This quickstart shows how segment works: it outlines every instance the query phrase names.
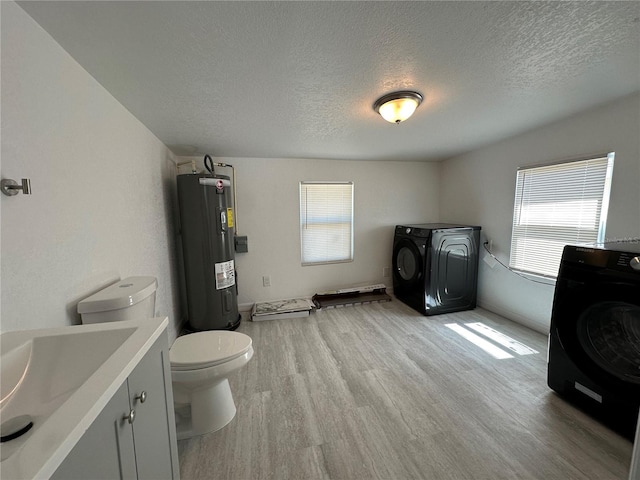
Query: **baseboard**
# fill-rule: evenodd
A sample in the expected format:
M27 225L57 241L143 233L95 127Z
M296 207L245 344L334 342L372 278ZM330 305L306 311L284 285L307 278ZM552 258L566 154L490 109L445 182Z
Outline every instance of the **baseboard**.
M250 314L253 308L254 304L255 303L244 303L238 305L238 309L241 314L245 313L249 313Z
M487 302L478 300L478 306L493 313L497 314L540 333L547 335L549 332L549 325L543 325L536 321L522 315L518 313L494 304Z

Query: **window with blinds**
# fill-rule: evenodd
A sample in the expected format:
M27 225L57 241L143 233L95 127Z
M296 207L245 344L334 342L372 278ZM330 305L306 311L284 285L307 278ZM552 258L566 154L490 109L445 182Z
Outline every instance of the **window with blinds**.
M527 273L557 278L557 276L564 245L602 242L604 238L614 160L614 152L599 157L583 160L519 169L517 173L511 247L510 268Z
M300 182L300 220L301 260L303 265L345 262L353 261L353 182Z

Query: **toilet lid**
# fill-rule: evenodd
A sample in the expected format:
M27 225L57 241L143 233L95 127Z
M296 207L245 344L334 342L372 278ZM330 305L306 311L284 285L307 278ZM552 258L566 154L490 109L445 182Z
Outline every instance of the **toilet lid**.
M244 354L251 348L252 340L249 336L238 332L224 331L202 331L178 337L170 348L170 362L172 370L186 370L204 368L229 361Z

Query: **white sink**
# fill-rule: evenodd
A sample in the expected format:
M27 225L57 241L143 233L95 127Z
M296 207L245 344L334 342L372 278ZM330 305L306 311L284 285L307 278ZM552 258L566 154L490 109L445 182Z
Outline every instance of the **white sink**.
M30 420L34 425L22 435L1 444L0 476L4 478L32 478L49 477L55 470L167 325L167 318L140 320L1 333L0 339L0 422L3 426L2 436L8 434L4 427L14 419Z
M0 363L0 403L3 421L19 414L38 415L47 415L56 409L64 400L87 380L124 342L136 329L131 328L102 331L80 332L75 329L71 332L64 334L40 336L23 341L19 339L20 335L2 334L0 348L1 356Z
M11 348L0 346L1 357L0 362L1 371L0 374L0 407L4 406L20 385L25 377L31 355L33 340L28 340L19 345L16 345Z

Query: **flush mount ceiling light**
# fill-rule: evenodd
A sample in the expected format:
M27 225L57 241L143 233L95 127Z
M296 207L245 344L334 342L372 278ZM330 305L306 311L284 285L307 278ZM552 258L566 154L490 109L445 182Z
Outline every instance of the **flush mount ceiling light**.
M409 118L424 99L420 93L413 91L398 91L383 96L374 102L373 109L389 122L397 124Z

